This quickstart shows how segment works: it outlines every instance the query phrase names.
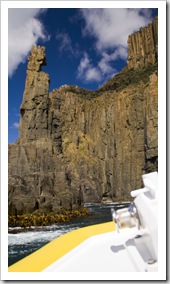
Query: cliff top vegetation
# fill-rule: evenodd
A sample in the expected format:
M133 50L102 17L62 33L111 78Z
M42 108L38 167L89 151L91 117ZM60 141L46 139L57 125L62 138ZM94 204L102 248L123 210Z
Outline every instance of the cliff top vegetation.
M149 66L137 69L131 69L129 70L125 68L120 73L116 74L113 78L108 80L105 84L98 89L94 91L81 88L75 85L71 85L71 86L67 85L63 86L65 90L73 93L84 99L92 99L102 95L105 91L110 91L110 90L114 91L119 92L125 88L130 85L135 85L142 81L142 82L146 84L149 80L149 76L155 72L157 73L158 71L158 63L156 63Z

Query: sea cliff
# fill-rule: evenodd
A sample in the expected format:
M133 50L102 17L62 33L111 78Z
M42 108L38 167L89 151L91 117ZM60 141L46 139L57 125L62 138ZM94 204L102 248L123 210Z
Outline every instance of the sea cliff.
M117 75L96 91L90 91L82 89L77 86L64 86L49 92L50 79L48 74L42 71L42 66L46 64L45 47L33 46L28 61L24 94L20 110L19 139L13 144L9 144L9 186L8 190L9 202L9 215L23 214L37 212L59 212L60 210L77 208L87 202L118 201L129 200L131 190L142 186L141 176L145 173L158 170L158 106L157 41L158 37L157 18L150 24L128 38L128 58L126 67Z

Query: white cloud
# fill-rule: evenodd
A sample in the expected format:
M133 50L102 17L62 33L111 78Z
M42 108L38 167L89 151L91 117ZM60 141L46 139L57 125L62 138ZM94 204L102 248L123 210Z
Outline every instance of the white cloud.
M97 68L92 65L89 58L88 54L85 52L82 59L81 59L80 63L78 67L77 78L82 80L83 78L84 82L96 81L99 82L101 79L101 73L98 67Z
M127 42L128 35L139 29L141 27L146 25L151 20L150 16L151 16L150 10L146 9L137 9L117 8L111 9L105 8L107 9L81 9L82 16L85 20L84 35L90 35L95 37L96 41L96 49L100 51L110 48L116 47L120 45L126 48Z
M72 47L71 40L68 34L63 32L64 33L59 32L58 34L57 32L56 38L59 42L60 40L60 44L59 48L60 52L64 50L69 50L72 54L73 50Z
M75 57L79 56L79 50L77 44L73 45L73 43L69 35L67 34L69 33L63 32L58 32L56 36L57 41L58 39L59 45L59 50L61 53L65 51L66 52L67 52Z
M19 125L19 123L18 122L14 122L11 127L11 128L16 129L18 129Z
M101 69L104 74L108 74L108 73L112 72L112 67L110 63L111 59L110 61L110 55L109 57L107 53L105 53L104 52L103 57L99 62L98 65L100 69Z
M108 52L103 52L99 61L95 66L92 64L88 54L86 51L81 59L79 66L78 65L77 78L80 80L84 80L85 83L92 82L92 81L99 82L103 81L103 82L110 77L113 77L117 72L117 70L112 66L112 62L120 56L118 52L116 51L110 54L106 53ZM121 48L121 50L122 56L126 56L125 52L123 48Z
M112 64L114 61L121 58L122 59L126 59L127 55L126 48L119 46L115 51L111 53L103 52L101 55L102 57L98 64L98 66L101 70L102 73L107 75L112 73L116 71L113 67Z
M83 74L86 70L90 68L90 62L88 54L85 52L82 59L81 59L78 69L78 78L81 78Z
M61 51L66 50L70 50L72 52L71 40L68 34L66 33L57 33L56 38L59 42L60 40L60 44L59 49Z
M47 40L48 38L46 34L43 26L41 22L36 18L38 14L45 11L45 9L36 9L32 8L32 9L27 8L23 9L16 9L10 8L8 11L8 76L12 76L14 72L17 68L20 63L25 61L32 46L32 45L37 43L38 39Z
M87 69L85 76L85 81L88 82L93 81L97 81L97 82L101 81L101 73L99 69L95 67L90 67L92 68Z
M81 60L78 69L78 79L84 78L85 82L92 81L100 81L101 79L104 81L118 72L114 67L114 62L120 58L126 62L127 56L127 40L129 35L148 23L151 22L151 14L152 14L150 9L130 9L124 8L120 9L116 8L112 9L104 9L81 9L81 13L85 21L85 25L83 31L82 30L84 36L89 36L95 38L95 48L100 58L95 67L87 54L87 52Z

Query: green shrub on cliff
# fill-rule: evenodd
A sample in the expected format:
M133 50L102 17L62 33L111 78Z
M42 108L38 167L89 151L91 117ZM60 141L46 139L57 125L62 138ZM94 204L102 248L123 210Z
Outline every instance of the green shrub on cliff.
M157 62L148 67L147 67L135 69L125 69L123 70L105 83L102 87L95 91L91 90L87 90L79 87L75 85L69 86L67 86L67 91L69 91L75 94L84 99L92 99L102 95L104 91L112 90L119 91L123 90L125 88L129 85L133 85L137 84L141 81L145 82L146 84L149 79L149 77L153 72L157 72L158 66Z
M123 71L116 75L111 79L106 82L102 87L97 90L98 93L109 90L113 90L120 91L127 87L127 86L131 84L132 85L138 84L141 80L142 81L145 83L147 83L149 79L149 77L153 72L157 72L158 65L157 66L157 63L150 65L149 67L134 69L127 70Z

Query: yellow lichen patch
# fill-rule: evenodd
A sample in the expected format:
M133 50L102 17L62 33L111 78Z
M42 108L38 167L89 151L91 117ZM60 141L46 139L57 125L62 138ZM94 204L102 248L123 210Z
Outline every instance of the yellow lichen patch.
M12 216L8 216L8 223L9 227L25 227L23 228L34 226L45 226L57 223L60 223L67 222L74 218L79 217L84 217L89 215L89 212L87 208L78 208L80 209L66 210L62 210L62 212L60 213L52 213L52 212L48 214L29 214Z
M63 140L63 146L65 150L65 156L67 156L72 163L77 165L82 159L86 162L91 164L95 164L96 160L96 158L93 153L95 143L91 138L90 136L79 131L77 133L77 141L79 142L71 142L66 136Z

